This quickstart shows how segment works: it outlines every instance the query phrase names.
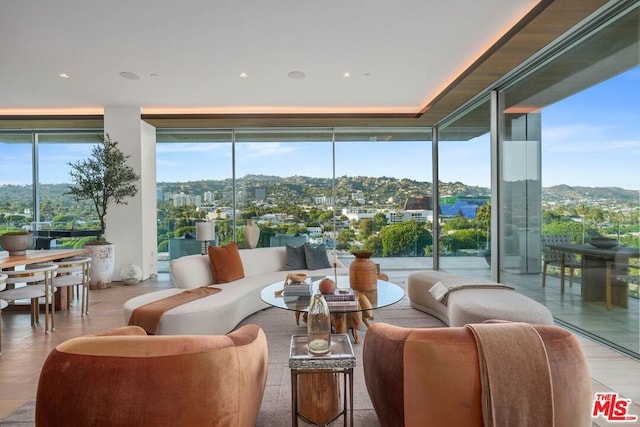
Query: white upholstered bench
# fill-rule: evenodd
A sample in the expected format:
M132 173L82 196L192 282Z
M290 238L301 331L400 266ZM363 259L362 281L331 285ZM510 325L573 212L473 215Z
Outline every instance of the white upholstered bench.
M454 275L439 271L422 271L409 274L408 280L408 296L412 307L436 317L452 327L463 326L470 323L479 323L489 320L501 320L553 325L553 317L550 311L543 305L511 289L489 288L482 287L489 281L479 282L477 288L473 286L474 282L472 278ZM452 280L471 285L450 293L447 298L446 305L438 301L429 291L436 283Z

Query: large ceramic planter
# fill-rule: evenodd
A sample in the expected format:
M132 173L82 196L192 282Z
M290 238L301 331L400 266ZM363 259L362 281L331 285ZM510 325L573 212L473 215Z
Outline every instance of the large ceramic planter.
M102 244L98 245L86 245L87 254L92 260L89 272L90 282L90 289L104 289L110 287L115 266L115 248L113 244Z
M10 256L24 255L26 254L26 250L30 249L33 244L33 237L31 233L26 234L5 234L0 237L0 243L3 249L4 249L8 252Z

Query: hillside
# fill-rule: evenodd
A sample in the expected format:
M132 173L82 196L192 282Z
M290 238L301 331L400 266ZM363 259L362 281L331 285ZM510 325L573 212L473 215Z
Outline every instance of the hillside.
M314 198L318 196L332 197L333 193L331 179L296 176L285 177L258 175L248 175L236 181L236 190L249 200L256 194L256 189L263 189L267 198L272 198L281 204L288 201L295 203L313 203ZM336 194L339 199L349 199L353 193L361 191L368 205L401 205L407 196L431 195L432 183L388 177L343 176L336 179ZM583 203L589 205L610 205L636 207L640 205L640 191L614 187L585 187L562 185L542 188L542 203L574 205ZM231 192L233 188L231 179L181 182L159 182L158 187L165 194L176 194L182 192L188 194L201 195L208 191L215 193ZM31 208L32 190L30 186L4 185L0 187L0 212L7 213L21 212L25 209ZM487 196L491 191L487 188L467 185L460 182L440 183L441 196ZM59 209L73 205L72 201L63 195L67 189L67 184L41 184L40 189L43 201L54 201Z

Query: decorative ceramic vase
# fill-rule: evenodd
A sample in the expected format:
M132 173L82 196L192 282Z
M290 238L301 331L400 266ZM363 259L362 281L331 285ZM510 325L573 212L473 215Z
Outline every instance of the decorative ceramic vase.
M248 248L251 249L256 248L259 239L260 233L260 229L256 224L254 219L248 219L245 227L243 231L246 243Z
M90 285L90 289L104 289L110 287L115 267L115 248L113 244L98 244L96 245L86 245L85 248L88 252L88 256L92 258L89 274L91 280Z
M33 244L33 237L32 233L20 234L16 234L8 233L0 236L0 244L9 254L9 256L26 255L26 250L30 249Z
M328 354L330 350L331 321L328 306L322 294L318 293L313 295L309 307L307 320L308 348L310 353L316 356Z
M122 269L120 274L122 282L128 285L134 285L141 281L143 274L141 268L134 264L130 264Z
M366 250L352 251L352 254L356 257L349 267L349 277L351 289L364 291L377 290L377 270L376 265L370 258L374 251Z

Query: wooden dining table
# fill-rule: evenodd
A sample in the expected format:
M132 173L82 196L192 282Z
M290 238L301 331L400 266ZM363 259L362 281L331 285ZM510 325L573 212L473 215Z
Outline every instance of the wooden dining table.
M46 262L83 255L86 253L86 249L46 249L42 250L27 250L26 255L18 255L10 256L7 251L0 252L0 270L11 269L20 266ZM55 300L56 308L61 311L66 305L66 299L64 302L62 299L66 293L56 293Z
M629 258L640 258L640 249L626 247L598 248L589 244L576 245L572 244L551 244L548 248L559 251L562 255L563 272L565 254L570 253L581 255L582 295L582 301L605 301L607 310L611 310L612 303L624 308L628 308L628 288L624 286L625 291L620 294L613 294L614 287L622 288L621 284L617 283L616 277L628 274ZM561 275L561 286L564 287L564 275Z
M23 265L45 262L82 255L86 253L86 249L50 249L46 250L27 250L26 255L19 255L9 256L7 251L0 252L0 269L5 269Z

